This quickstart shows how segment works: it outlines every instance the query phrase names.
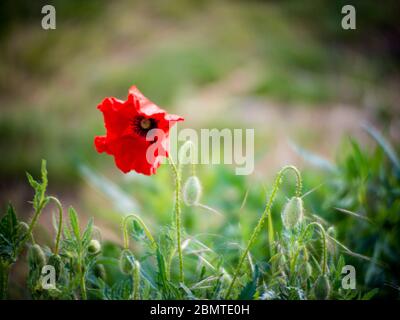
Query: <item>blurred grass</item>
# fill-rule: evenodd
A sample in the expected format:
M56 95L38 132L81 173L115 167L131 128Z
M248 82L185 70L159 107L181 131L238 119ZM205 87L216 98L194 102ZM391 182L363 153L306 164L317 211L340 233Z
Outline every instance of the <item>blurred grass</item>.
M1 142L0 175L4 177L20 176L23 171L35 171L39 160L44 157L49 160L50 172L54 173L53 181L67 181L71 183L76 180L76 161L84 159L94 165L105 162L92 151L92 137L102 132L100 116L94 107L106 96L124 98L129 85L137 84L143 92L156 102L172 111L177 97L190 88L201 88L221 80L241 65L250 63L258 66L258 81L249 88L248 95L263 96L287 103L302 103L319 106L331 101L361 102L366 88L373 87L380 76L378 71L382 63L380 59L372 60L345 47L324 42L317 36L333 33L327 25L338 18L336 10L329 15L322 3L316 4L328 21L312 22L309 18L314 11L312 6L297 6L293 1L275 2L232 2L156 1L152 3L121 1L111 4L99 1L59 1L53 3L57 9L58 28L54 31L42 31L39 25L41 2L31 4L21 1L3 3L3 15L9 17L2 22L3 38L0 56L0 99L2 106L0 122Z

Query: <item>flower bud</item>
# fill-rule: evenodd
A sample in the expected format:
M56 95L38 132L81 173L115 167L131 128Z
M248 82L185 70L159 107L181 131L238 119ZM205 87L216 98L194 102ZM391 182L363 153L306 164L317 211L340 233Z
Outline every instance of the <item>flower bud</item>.
M183 189L183 199L186 205L191 206L198 204L201 196L202 191L202 187L200 181L197 176L190 176L185 183Z
M101 245L99 241L94 239L92 239L89 244L88 249L88 253L91 255L95 255L99 253L101 249Z
M121 272L128 275L132 274L133 271L135 267L135 259L131 251L127 249L124 249L121 253L119 261L119 265Z
M283 224L286 229L292 229L298 225L303 219L304 215L303 202L301 198L299 197L292 197L286 204L282 213L282 220Z
M317 279L314 286L314 294L316 299L319 300L324 300L328 299L330 292L330 284L328 279L326 275L320 275Z
M18 232L21 238L27 237L25 236L28 234L29 230L29 225L27 223L20 221L18 225Z
M28 255L29 263L34 265L41 269L46 263L46 258L44 253L42 249L39 245L36 244L30 247Z

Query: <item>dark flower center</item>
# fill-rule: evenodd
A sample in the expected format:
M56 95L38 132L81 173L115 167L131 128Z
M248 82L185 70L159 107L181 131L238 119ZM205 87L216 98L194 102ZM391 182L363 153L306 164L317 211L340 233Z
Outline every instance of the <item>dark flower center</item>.
M147 118L143 116L138 116L133 119L133 123L132 124L134 132L141 136L145 137L149 131L155 128L157 128L157 122L155 119L151 118Z
M151 121L148 119L145 118L141 120L140 123L141 128L145 130L149 129L151 126Z

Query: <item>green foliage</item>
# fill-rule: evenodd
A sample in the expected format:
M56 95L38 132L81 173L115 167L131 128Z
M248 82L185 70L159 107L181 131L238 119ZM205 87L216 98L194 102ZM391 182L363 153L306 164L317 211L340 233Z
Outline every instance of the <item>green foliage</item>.
M28 180L29 183L33 189L34 189L35 193L33 200L33 206L36 211L40 211L46 204L48 200L45 197L46 190L48 182L47 180L47 176L46 161L42 160L41 172L41 176L42 180L41 182L36 181L29 173L26 173Z
M10 203L7 210L7 211L0 221L0 264L10 264L14 263L17 257L19 251L20 245L21 240L25 237L26 231L19 227L17 218L14 209Z
M33 239L32 230L44 206L48 203L49 199L45 196L47 185L47 174L46 163L43 159L41 168L42 178L42 182L37 182L31 175L27 173L28 180L35 192L33 201L33 205L35 212L33 217L29 225L24 222L18 220L14 209L10 203L7 210L7 211L0 221L0 299L6 298L9 272L12 266L16 261L29 237ZM40 254L40 247L34 246L30 253L30 262L39 265L39 262L44 260Z
M333 207L347 210L350 214L342 214L335 219L335 223L344 242L361 254L372 257L372 261L368 264L360 265L359 261L353 261L363 272L364 282L371 287L379 287L383 290L382 295L394 297L398 296L398 290L392 290L390 286L395 287L399 285L400 275L400 260L398 256L400 249L399 239L400 235L400 219L399 215L400 205L400 174L392 153L387 153L387 149L376 148L372 153L362 149L356 142L352 141L350 152L339 162L339 173L333 181L332 187L336 188L336 193L327 201ZM385 283L391 284L388 288Z
M240 300L252 300L254 297L257 291L258 282L260 275L259 269L257 265L255 268L255 270L253 275L253 279L247 283L240 293L239 297L237 298Z
M59 254L57 245L53 253L48 247L42 247L34 242L32 231L44 207L52 200L58 205L62 217L62 207L58 200L54 197L46 195L47 183L46 161L42 161L41 174L41 182L36 181L31 175L27 174L29 183L35 191L33 201L34 214L29 224L18 220L13 207L9 205L6 213L0 221L0 261L1 299L6 298L8 275L12 266L16 262L24 247L28 243L28 265L29 269L27 285L33 299L72 299L76 297L78 288L82 299L87 297L86 282L88 276L95 271L100 279L104 278L104 273L99 272L96 262L100 245L97 240L92 239L93 219L90 219L84 230L81 234L78 215L73 208L69 208L69 227L63 227L62 220L56 230L56 245L62 232L61 249ZM47 264L54 267L56 283L54 288L44 289L42 283L42 268ZM92 247L96 240L95 253Z
M341 247L348 256L348 262L356 267L357 273L357 278L361 280L364 288L380 288L378 293L374 291L374 295L384 298L399 298L400 268L400 244L398 240L400 236L400 179L399 162L396 150L377 130L369 126L363 126L377 144L373 149L366 149L352 139L343 148L334 170L329 170L326 186L310 196L312 203L320 204L319 209L323 218L335 225L335 238L346 244L346 248ZM346 250L351 247L352 251ZM359 253L355 255L353 251Z
M286 186L280 189L283 178L283 169L279 174L264 212L257 225L254 220L245 220L233 213L229 213L233 222L241 221L248 231L235 230L232 225L221 224L219 234L196 234L192 228L182 229L181 242L184 273L184 280L180 281L176 233L176 225L168 225L157 230L157 237L153 237L152 232L138 215L128 215L123 222L124 248L112 243L102 243L93 236L94 222L91 218L83 229L78 214L71 206L68 211L68 223L57 225L56 231L60 232L59 252L35 243L28 226L18 220L11 205L0 222L0 235L3 289L9 268L18 257L24 244L28 244L28 264L29 270L27 285L32 298L37 299L288 299L296 300L317 299L369 299L391 293L379 286L379 282L368 282L379 271L395 285L396 277L397 228L393 228L398 222L397 212L399 183L395 163L395 153L390 152L391 157L386 157L387 150L392 150L386 141L384 151L380 147L371 154L367 153L352 140L349 153L345 153L333 170L329 170L330 182L337 192L323 193L320 188L309 194L302 195L300 173L293 167L297 180L295 194L301 205L292 207L302 218L284 228L282 220L289 212L280 194L282 189L286 198L292 199ZM47 180L45 166L42 166L42 181L38 182L28 176L29 182L35 190L33 204L36 216L50 200L56 199L46 195ZM356 266L358 282L356 290L344 289L342 285L342 268L349 262ZM42 267L47 264L53 266L56 271L55 287L44 289L42 285ZM248 194L242 204L242 211L256 205L258 199L254 194ZM268 223L268 232L273 232L273 238L261 232L264 223ZM243 186L242 181L236 182L234 177L231 181L233 185ZM324 217L329 213L335 221L319 217L317 213ZM331 215L333 208L340 208L342 212ZM370 243L375 240L372 251L363 241ZM204 181L206 199L209 181ZM182 208L183 215L192 206ZM136 245L130 248L129 239ZM375 288L376 283L380 288L379 292ZM381 228L387 231L383 236Z

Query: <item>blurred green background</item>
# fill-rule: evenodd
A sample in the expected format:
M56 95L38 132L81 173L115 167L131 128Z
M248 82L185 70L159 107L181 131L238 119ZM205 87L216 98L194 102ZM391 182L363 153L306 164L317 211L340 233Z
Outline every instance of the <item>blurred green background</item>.
M321 185L305 203L309 211L337 224L341 240L368 255L375 255L377 245L391 248L388 254L394 262L388 276L377 280L378 287L389 281L392 286L398 286L398 247L399 183L392 175L390 161L361 127L364 122L373 123L397 149L400 139L400 30L398 22L400 2L391 0L380 3L373 1L193 1L114 1L86 0L28 1L17 0L0 2L0 205L3 212L8 201L12 201L20 216L29 216L32 193L26 182L25 171L38 174L42 157L48 160L50 191L59 197L65 206L74 205L83 219L94 215L105 239L120 242L119 223L122 215L134 209L155 229L171 221L173 204L171 175L167 167L163 165L156 176L124 175L114 167L113 158L95 153L93 137L104 133L102 116L95 106L107 95L125 99L129 87L134 84L153 101L169 111L184 116L186 121L179 128L255 128L256 170L252 176L236 177L232 166L201 166L198 171L204 187L203 202L222 211L229 223L197 209L185 208L185 226L189 234L208 232L236 236L238 221L246 238L261 211L272 178L280 167L290 163L300 167L306 179L306 191ZM357 223L334 210L334 206L382 214L382 224L389 224L387 234L393 233L393 239L379 241L382 230L368 228L362 239L356 237ZM332 173L308 164L294 145L311 150L332 163L337 162L341 173L334 175L342 189L333 184ZM46 4L55 5L57 15L57 29L45 31L41 27L41 7ZM341 29L341 7L353 3L357 13L357 30ZM383 190L373 204L366 204L366 185ZM42 217L42 224L51 235L49 212ZM244 210L239 216L239 208L247 191L249 196ZM51 238L44 232L37 236L50 244ZM370 265L364 265L363 274L375 272ZM383 176L391 183L382 187L382 170L386 170ZM383 221L389 209L392 219ZM386 294L390 296L398 294L398 288ZM15 270L16 278L25 271ZM359 142L352 144L349 136Z

